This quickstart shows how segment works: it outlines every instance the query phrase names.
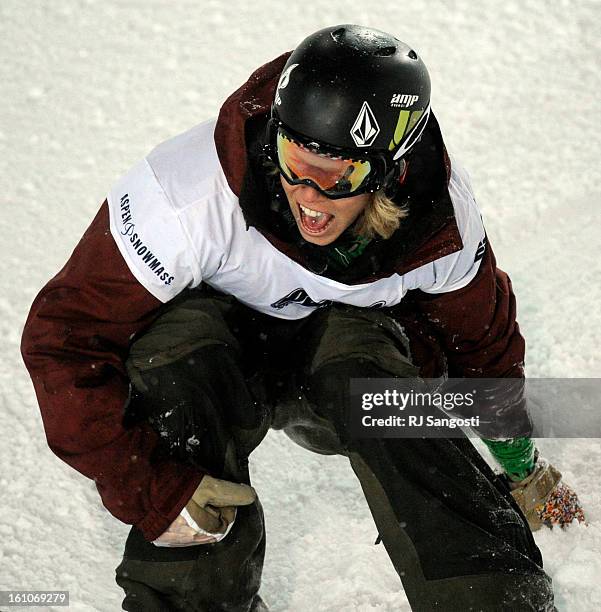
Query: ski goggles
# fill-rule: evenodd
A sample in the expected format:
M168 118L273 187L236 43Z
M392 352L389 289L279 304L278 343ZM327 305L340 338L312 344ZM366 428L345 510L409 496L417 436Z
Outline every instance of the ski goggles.
M374 191L379 189L382 172L376 160L364 158L356 158L330 151L326 152L323 147L313 142L304 142L280 125L276 129L272 161L276 162L283 177L291 185L305 184L311 186L329 198L334 199L350 197L369 191Z

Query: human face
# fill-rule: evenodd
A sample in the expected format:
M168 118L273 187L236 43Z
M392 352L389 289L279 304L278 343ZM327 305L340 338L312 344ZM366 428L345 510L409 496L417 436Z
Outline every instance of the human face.
M330 199L311 186L302 184L298 185L291 185L280 175L280 179L298 228L304 239L311 243L322 246L329 244L338 238L359 216L369 204L372 194L366 193L355 196L339 199ZM315 213L323 213L316 217Z

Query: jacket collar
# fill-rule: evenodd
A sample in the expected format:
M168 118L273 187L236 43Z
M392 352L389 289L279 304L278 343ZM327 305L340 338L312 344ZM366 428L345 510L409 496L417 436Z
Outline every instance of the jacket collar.
M229 96L220 109L215 131L215 141L220 162L229 185L235 195L240 196L247 166L246 125L248 120L254 117L269 115L272 101L280 74L290 54L289 51L257 69L241 87Z

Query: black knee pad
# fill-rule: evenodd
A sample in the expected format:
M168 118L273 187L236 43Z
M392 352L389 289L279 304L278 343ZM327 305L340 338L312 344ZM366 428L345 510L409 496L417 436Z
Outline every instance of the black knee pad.
M170 456L196 465L217 475L223 474L228 447L235 443L234 432L239 429L254 429L262 420L262 416L255 408L254 401L248 389L234 353L225 345L212 345L201 348L165 365L158 367L139 371L137 384L132 386L132 393L126 411L127 422L146 420L160 436L162 450Z
M350 379L355 378L369 378L390 377L389 373L383 371L379 365L368 359L357 357L357 358L327 363L313 371L307 378L303 388L306 397L316 414L332 424L343 446L347 449L349 444L350 394Z

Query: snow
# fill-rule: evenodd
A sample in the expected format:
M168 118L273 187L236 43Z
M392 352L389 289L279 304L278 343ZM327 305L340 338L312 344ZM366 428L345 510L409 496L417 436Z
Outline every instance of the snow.
M17 352L23 323L36 292L63 265L111 185L132 164L162 140L216 114L221 102L259 65L284 51L321 26L352 21L392 31L422 54L433 78L433 104L450 150L469 171L499 265L511 274L518 299L518 318L528 344L528 375L543 377L598 377L601 340L600 171L599 77L601 7L597 1L414 1L410 5L393 0L361 5L339 1L227 3L156 0L61 0L57 2L5 0L0 4L0 78L4 90L0 102L0 224L2 264L0 279L0 337L4 351L0 373L0 492L0 589L67 589L76 612L119 610L122 592L113 579L128 529L103 509L93 483L56 459L48 449L32 387ZM252 458L252 473L265 509L268 541L262 592L274 611L410 610L382 545L373 546L377 533L357 484L344 458L311 455L278 432L271 432ZM559 467L585 503L589 524L535 534L554 584L559 611L601 610L601 496L601 444L595 439L540 440L539 449Z

